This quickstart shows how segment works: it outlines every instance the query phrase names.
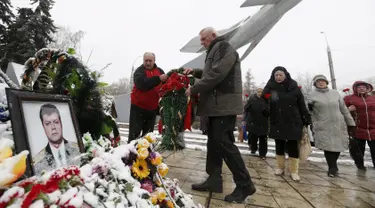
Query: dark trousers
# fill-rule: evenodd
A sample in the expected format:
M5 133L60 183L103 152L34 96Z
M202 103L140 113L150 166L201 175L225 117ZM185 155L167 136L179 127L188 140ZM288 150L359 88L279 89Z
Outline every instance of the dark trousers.
M340 152L336 152L324 151L324 155L326 159L329 169L329 172L332 173L337 173L338 171L337 161L340 155Z
M364 165L364 158L366 142L367 140L367 143L370 148L370 149L372 160L374 166L375 168L375 140L369 140L357 139L353 139L350 143L350 151L357 167L363 167Z
M153 132L155 124L156 116L157 113L156 110L151 110L151 111L143 109L135 105L131 105L130 111L129 126L129 131L128 142L129 142L136 139L140 136L142 130L142 136L143 136L150 132Z
M234 145L235 139L233 132L235 128L236 116L223 116L219 117L208 117L208 133L207 152L206 171L211 179L221 179L223 159L231 171L233 175L233 179L237 186L247 186L252 185L252 181L248 171L245 166L245 165L238 148Z
M288 153L289 157L295 158L299 158L299 152L298 141L296 140L281 140L275 139L276 149L276 154L279 155L284 155L285 153L285 149L287 148Z
M258 139L259 141L259 156L264 157L266 156L268 147L267 144L267 136L264 135L260 136L253 134L250 133L248 141L248 143L252 152L256 152L258 149Z

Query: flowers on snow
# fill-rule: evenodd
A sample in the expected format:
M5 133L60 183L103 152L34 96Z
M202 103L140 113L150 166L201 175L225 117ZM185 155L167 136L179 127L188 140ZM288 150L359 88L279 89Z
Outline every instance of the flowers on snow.
M164 177L168 172L168 166L162 162L162 156L158 153L153 151L150 144L156 140L154 134L149 134L147 138L141 139L134 143L119 146L115 148L108 146L110 141L104 138L99 141L93 141L89 134L85 134L83 139L85 144L85 148L88 152L90 157L81 168L74 166L54 170L47 173L41 177L32 177L15 184L9 189L0 195L0 208L9 206L25 208L26 207L51 207L74 208L78 207L91 208L96 207L100 208L107 207L126 207L130 206L147 207L164 207L173 208L177 203L179 207L193 208L202 206L196 206L191 197L178 188L176 181Z

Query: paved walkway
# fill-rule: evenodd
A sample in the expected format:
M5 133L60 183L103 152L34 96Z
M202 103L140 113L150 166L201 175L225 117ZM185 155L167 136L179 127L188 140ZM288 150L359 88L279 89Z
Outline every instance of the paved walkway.
M169 152L164 152L165 160L170 168L168 177L178 179L183 190L193 195L195 201L206 207L215 208L221 207L230 208L273 207L291 208L294 207L299 208L320 207L324 208L337 207L348 207L353 208L358 207L362 208L375 207L375 169L369 167L367 172L357 171L355 167L342 165L339 166L340 172L340 178L328 178L326 172L326 164L322 163L304 162L300 164L300 173L301 179L300 183L292 182L288 173L282 177L274 176L274 169L276 162L274 158L268 158L264 160L254 156L243 155L243 158L257 189L256 194L248 198L246 202L242 204L230 204L223 201L224 195L231 193L236 185L233 183L231 173L225 164L223 168L224 188L224 194L214 194L210 197L208 192L198 192L191 190L191 184L203 181L207 177L205 171L205 152L201 151L187 149L182 152L178 152L173 154Z

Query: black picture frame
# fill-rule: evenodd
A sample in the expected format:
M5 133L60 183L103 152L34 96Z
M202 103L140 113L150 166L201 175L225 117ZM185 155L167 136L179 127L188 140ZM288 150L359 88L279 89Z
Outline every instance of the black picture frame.
M27 130L24 112L23 113L22 102L25 101L39 101L44 103L46 102L50 102L67 103L69 107L71 119L72 119L74 130L77 138L77 142L80 152L84 154L84 147L79 128L78 122L74 112L74 110L70 96L56 94L40 93L35 92L26 90L6 88L6 94L11 120L13 136L15 151L18 154L24 150L28 150L29 152L26 163L27 163L27 167L25 172L25 176L28 177L35 176L32 161L32 152L30 146Z

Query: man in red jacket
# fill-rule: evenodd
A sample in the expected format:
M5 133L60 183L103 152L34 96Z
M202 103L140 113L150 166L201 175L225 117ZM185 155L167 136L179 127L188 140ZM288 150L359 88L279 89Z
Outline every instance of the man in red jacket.
M366 170L364 163L364 157L366 141L370 149L372 160L375 168L375 97L368 94L374 89L372 85L363 81L358 81L353 84L353 94L345 97L344 100L356 122L356 126L352 131L352 135L355 142L351 142L350 149L352 156L358 169L362 170Z
M152 132L154 128L157 113L159 98L159 93L161 82L165 82L168 77L161 68L157 67L155 63L155 57L154 53L148 52L143 55L143 64L137 68L134 74L134 84L133 89L131 95L131 103L129 123L129 131L128 142L134 140L139 136L142 130L142 136L146 135L148 132Z

